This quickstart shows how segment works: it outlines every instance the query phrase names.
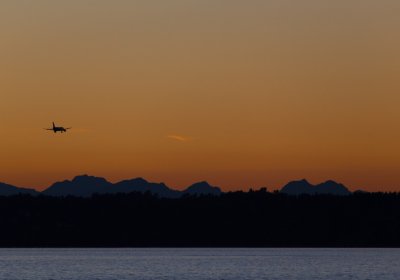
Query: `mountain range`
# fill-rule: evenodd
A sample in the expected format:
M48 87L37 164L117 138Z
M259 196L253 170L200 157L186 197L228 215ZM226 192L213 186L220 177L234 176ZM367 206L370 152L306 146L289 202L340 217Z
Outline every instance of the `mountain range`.
M19 194L25 194L34 195L38 194L38 192L32 189L26 188L16 187L8 184L2 183L0 181L0 195L5 196L7 196Z
M312 185L305 179L298 181L293 181L284 186L281 190L281 192L291 195L309 194L310 195L322 194L343 195L348 195L351 193L344 185L331 180L325 182L317 185Z
M43 191L39 192L32 189L16 187L8 184L0 183L0 196L6 196L24 194L37 195L42 194L50 196L66 196L89 197L94 194L110 194L139 192L143 193L148 192L158 195L159 197L172 198L178 198L184 195L220 195L222 192L220 188L209 184L205 181L196 183L188 187L184 191L173 190L163 183L157 183L149 182L142 178L138 178L112 183L103 178L86 175L75 176L72 180L67 180L55 183ZM312 185L306 179L298 181L293 181L284 186L280 192L290 195L294 195L307 194L311 195L320 194L343 195L349 195L351 192L343 185L331 180L325 182L317 185Z

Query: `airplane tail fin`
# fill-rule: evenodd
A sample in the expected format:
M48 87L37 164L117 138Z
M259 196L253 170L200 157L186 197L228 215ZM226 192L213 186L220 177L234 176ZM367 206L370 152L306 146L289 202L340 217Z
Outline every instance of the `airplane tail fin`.
M52 125L53 123L53 128L55 128L55 123L53 121Z

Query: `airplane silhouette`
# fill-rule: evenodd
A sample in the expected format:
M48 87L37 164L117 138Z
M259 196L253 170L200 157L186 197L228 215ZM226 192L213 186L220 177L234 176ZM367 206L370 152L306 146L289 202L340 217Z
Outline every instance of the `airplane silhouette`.
M53 123L53 127L51 128L45 128L45 130L51 130L55 133L60 132L62 133L67 132L68 129L71 129L71 127L67 128L61 127L57 127L53 121L52 125Z

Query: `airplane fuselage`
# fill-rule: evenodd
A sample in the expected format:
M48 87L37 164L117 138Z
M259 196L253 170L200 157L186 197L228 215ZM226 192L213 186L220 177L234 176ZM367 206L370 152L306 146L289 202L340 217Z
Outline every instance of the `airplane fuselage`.
M53 132L55 133L59 132L63 133L67 131L64 127L53 127Z
M67 128L63 127L60 127L56 126L54 122L53 121L53 125L52 128L46 128L46 130L49 130L54 132L55 133L59 132L63 133L67 132L67 130L71 129L71 127Z

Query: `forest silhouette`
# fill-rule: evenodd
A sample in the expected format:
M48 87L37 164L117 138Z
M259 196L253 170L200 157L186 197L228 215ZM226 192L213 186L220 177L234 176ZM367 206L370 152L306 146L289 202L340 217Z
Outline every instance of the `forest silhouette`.
M129 246L136 247L148 246L153 247L348 247L400 247L400 193L367 193L357 192L346 196L324 195L304 195L294 196L276 192L271 193L264 189L257 191L223 193L217 196L209 195L185 195L176 199L161 197L150 193L108 194L94 195L90 197L63 197L20 195L0 197L0 246L7 247L125 247Z

